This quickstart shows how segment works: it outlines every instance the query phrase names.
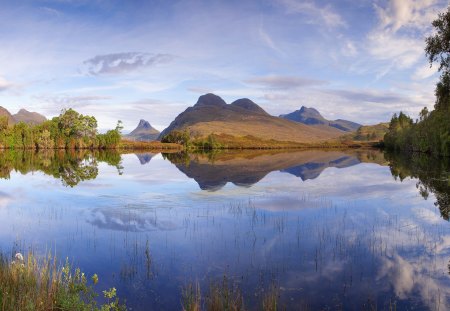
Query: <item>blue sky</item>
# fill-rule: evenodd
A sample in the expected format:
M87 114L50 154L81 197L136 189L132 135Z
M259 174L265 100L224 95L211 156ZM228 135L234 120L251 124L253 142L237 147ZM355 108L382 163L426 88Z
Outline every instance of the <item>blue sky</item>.
M0 1L0 105L14 113L22 107L51 117L58 115L61 109L71 107L82 113L97 116L100 129L113 128L119 118L124 122L125 130L132 130L142 117L161 131L182 111L195 103L200 95L211 91L229 102L242 97L250 98L274 115L292 112L303 105L316 108L328 119L344 118L365 124L371 124L388 120L393 113L402 110L416 117L422 107L434 105L434 85L438 78L436 66L430 67L424 54L424 38L432 32L431 21L450 4L448 0L344 0L332 1L310 0L147 1L81 0L54 0Z

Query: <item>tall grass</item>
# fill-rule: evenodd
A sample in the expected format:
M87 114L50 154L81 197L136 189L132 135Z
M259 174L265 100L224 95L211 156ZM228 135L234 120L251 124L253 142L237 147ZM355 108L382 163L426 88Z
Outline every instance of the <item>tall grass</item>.
M62 310L88 310L109 311L126 310L125 305L122 305L116 295L116 289L114 288L103 292L104 296L107 300L106 304L98 305L96 301L97 295L93 287L98 283L98 276L95 275L90 279L78 269L72 269L67 260L63 267L58 266L57 260L49 256L39 261L31 252L25 258L20 254L16 254L15 259L11 260L3 255L0 255L0 311L10 311L17 310L24 311L31 310L35 311Z

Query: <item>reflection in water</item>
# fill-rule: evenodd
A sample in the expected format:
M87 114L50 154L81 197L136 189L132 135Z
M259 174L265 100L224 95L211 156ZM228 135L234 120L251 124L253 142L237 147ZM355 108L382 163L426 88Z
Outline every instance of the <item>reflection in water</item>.
M155 155L154 153L137 153L134 155L136 155L141 165L143 165L148 164Z
M3 153L0 159L0 170L11 179L0 179L0 247L6 251L18 241L25 248L31 246L45 254L53 247L59 258L69 258L89 274L97 273L104 288L115 287L133 310L181 310L181 290L186 283L198 281L205 296L211 283L222 280L225 273L230 283L242 290L246 310L261 310L261 298L274 283L279 288L279 309L340 310L446 310L450 308L450 279L447 274L450 255L450 225L440 217L448 218L448 162L431 161L423 158L403 159L393 155L388 155L375 151L309 151L290 152L258 151L234 153L164 155L170 162L152 154L130 155L85 152L71 154L55 153L43 154ZM61 179L65 185L74 185L83 180L90 180L86 187L65 187L59 183L48 183L53 177ZM100 161L115 166L124 176L118 176L116 168L99 165ZM245 187L221 187L229 182ZM21 175L35 170L46 174L33 174ZM433 204L434 200L440 209L440 213ZM13 174L14 169L23 174Z
M82 181L95 179L98 174L98 162L104 162L117 168L119 173L121 173L121 157L119 153L112 151L103 151L73 150L69 151L61 150L47 150L43 152L39 152L23 150L13 151L6 151L4 150L0 152L0 178L9 179L12 170L18 171L23 174L31 172L40 171L45 174L61 180L64 185L72 187L77 185Z
M422 154L414 154L409 157L401 154L391 154L389 153L385 155L389 159L391 171L393 177L402 181L407 177L418 179L416 186L424 199L428 198L430 193L434 193L436 200L435 204L439 209L443 218L448 221L450 218L450 158L430 158L429 156Z
M176 165L179 170L197 182L202 190L216 191L220 189L230 182L238 186L249 187L263 179L267 174L273 171L279 171L286 172L301 178L302 180L313 179L317 178L325 169L330 167L341 168L349 167L364 162L373 162L378 163L383 160L381 153L375 150L365 152L355 151L336 151L305 150L301 151L254 151L226 152L215 154L189 154L183 153L162 155Z

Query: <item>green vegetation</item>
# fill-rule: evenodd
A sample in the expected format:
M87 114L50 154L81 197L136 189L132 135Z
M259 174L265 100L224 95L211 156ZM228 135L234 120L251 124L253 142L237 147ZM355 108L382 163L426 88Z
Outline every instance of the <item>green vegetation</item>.
M180 151L179 150L183 149L183 145L175 143L165 143L157 141L147 141L149 142L141 141L137 141L122 139L119 144L118 149L121 150L176 150Z
M115 287L103 292L103 297L107 300L107 304L99 305L96 300L98 296L94 289L99 281L98 275L93 275L90 280L80 269L73 270L67 261L63 267L58 267L56 259L51 260L50 257L40 261L35 258L31 253L25 258L18 252L13 261L9 260L4 256L0 254L0 310L5 311L13 310L32 311L68 310L91 311L115 311L126 310L126 307L118 300Z
M389 123L379 123L379 124L367 126L362 126L357 129L357 131L342 137L341 140L345 140L363 142L378 142L383 140L384 136L389 130Z
M187 130L182 131L173 131L163 137L162 142L180 144L184 146L184 148L191 151L196 150L204 150L235 149L288 149L325 148L349 148L374 147L374 142L370 141L366 142L356 142L351 139L340 139L310 143L302 143L290 141L265 140L251 135L241 136L234 136L226 134L216 134L212 133L205 137L196 137L192 138Z
M441 73L440 80L437 84L435 90L436 100L433 111L429 112L425 106L420 114L420 119L415 122L405 114L401 113L392 117L389 127L389 131L385 136L384 142L387 148L393 150L399 150L405 152L419 152L443 156L450 156L450 38L450 5L446 12L439 14L438 18L432 23L436 30L435 34L426 39L426 48L425 50L431 66L436 60L440 62L439 70Z
M112 149L117 148L121 138L120 132L122 128L121 121L118 121L118 125L114 130L110 130L103 134L99 134L97 130L97 122L94 116L85 116L72 109L62 110L59 116L38 125L29 125L22 122L13 125L9 125L7 116L0 117L0 149L29 149L38 150L61 149Z

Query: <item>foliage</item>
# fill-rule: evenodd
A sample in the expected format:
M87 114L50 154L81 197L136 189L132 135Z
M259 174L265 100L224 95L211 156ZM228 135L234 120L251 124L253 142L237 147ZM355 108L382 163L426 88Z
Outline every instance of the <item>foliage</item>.
M190 134L188 130L178 131L179 130L176 130L172 131L166 135L161 139L161 142L166 143L173 143L177 144L182 145L187 148L190 146L191 141Z
M446 156L450 156L450 5L446 12L439 14L438 18L432 23L436 30L435 34L426 39L426 46L425 50L431 65L436 61L439 61L440 81L437 83L435 91L436 100L433 111L429 112L427 108L423 109L420 114L420 119L413 123L409 117L404 118L407 123L402 123L399 116L394 115L391 121L389 131L385 136L385 144L388 149L405 151L410 152L422 152L437 155Z
M59 149L107 149L117 148L121 138L120 132L122 127L120 120L115 130L110 130L103 134L98 134L97 129L97 120L92 116L86 116L79 113L72 109L64 109L59 116L38 125L29 125L21 122L10 126L6 117L0 117L0 148L7 149L34 149L38 150Z
M65 265L58 269L57 260L48 257L41 261L37 260L30 252L24 261L22 254L16 254L14 262L9 260L3 255L0 255L0 310L32 310L37 311L60 310L101 311L117 311L126 310L126 308L116 297L116 292L114 288L104 292L105 299L108 299L108 303L103 305L98 305L96 300L98 296L93 287L98 283L98 276L94 275L91 280L79 269L72 269L67 260Z

